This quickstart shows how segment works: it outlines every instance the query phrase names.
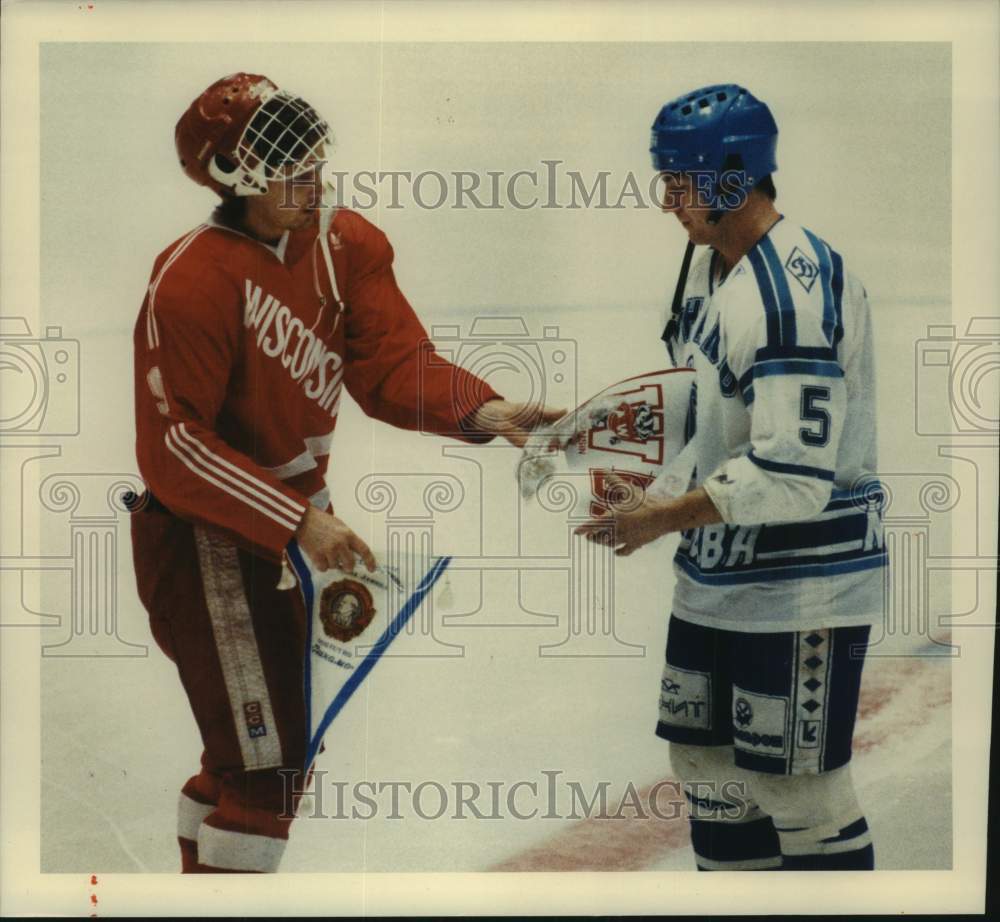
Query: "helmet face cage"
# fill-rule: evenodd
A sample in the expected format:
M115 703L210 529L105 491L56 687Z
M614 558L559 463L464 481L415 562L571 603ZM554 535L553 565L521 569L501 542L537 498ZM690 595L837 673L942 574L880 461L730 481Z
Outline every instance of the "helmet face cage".
M270 182L294 179L308 170L316 160L322 160L327 146L331 141L328 123L304 100L284 90L273 90L262 95L263 102L256 110L241 134L234 151L235 163L225 161L229 158L212 157L208 165L210 175L238 196L264 194Z

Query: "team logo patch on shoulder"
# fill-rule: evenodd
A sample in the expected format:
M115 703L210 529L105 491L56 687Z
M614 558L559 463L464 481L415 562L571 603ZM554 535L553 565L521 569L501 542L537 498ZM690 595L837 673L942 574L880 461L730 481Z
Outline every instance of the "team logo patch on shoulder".
M786 269L802 286L806 292L810 291L819 274L819 269L815 262L808 257L797 245L790 254L785 264Z
M320 601L320 616L324 631L327 635L342 642L346 642L360 635L370 623L375 613L375 607L371 593L362 583L348 578L331 584L324 589Z

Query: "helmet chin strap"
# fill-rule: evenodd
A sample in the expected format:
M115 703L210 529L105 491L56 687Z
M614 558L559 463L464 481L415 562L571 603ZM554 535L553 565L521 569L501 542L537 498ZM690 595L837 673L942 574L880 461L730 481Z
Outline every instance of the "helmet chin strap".
M672 301L670 315L661 337L667 347L673 361L674 358L672 340L677 336L679 319L682 308L683 295L695 247L694 243L690 239L686 246ZM705 221L710 225L716 225L727 212L723 209L714 209Z
M682 309L683 295L695 247L694 243L688 240L672 301L670 316L661 336L673 361L674 357L672 343L673 339L677 337L679 320ZM714 208L705 220L708 225L717 226L728 211L722 208Z
M672 361L676 361L673 350L672 340L677 336L679 318L681 313L683 296L695 247L694 243L689 240L686 246L672 301L671 312L662 334L661 338L666 345Z

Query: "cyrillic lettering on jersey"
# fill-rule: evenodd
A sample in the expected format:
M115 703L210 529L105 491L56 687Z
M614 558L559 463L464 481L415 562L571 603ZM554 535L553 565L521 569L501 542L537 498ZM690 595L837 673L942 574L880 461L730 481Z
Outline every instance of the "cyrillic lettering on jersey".
M688 342L691 338L692 325L704 303L704 298L700 297L691 297L684 303L679 324L680 339L684 342Z
M699 296L688 298L685 302L681 311L678 326L680 340L684 343L691 343L697 346L713 366L718 368L721 393L726 397L733 397L737 392L737 378L728 366L726 356L721 354L721 327L718 318L707 331L709 312L702 310L705 306L705 299ZM687 365L691 367L690 360Z
M717 524L682 532L681 549L686 551L688 557L697 563L701 570L740 567L753 563L756 543L762 526L746 526Z

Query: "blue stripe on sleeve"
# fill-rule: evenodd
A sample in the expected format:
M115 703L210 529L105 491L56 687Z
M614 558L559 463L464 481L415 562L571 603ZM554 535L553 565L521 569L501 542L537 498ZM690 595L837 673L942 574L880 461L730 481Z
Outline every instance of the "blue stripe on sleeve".
M885 489L878 478L873 476L869 476L858 480L851 488L834 488L831 494L831 502L843 500L851 502L859 508L866 508L873 503L881 508L885 502Z
M769 237L766 236L759 241L758 246L763 254L771 273L778 298L781 322L782 346L795 346L797 338L794 301L790 292L786 275L773 242Z
M747 457L755 464L763 469L771 472L813 477L822 480L833 482L834 478L834 471L804 465L790 464L760 458L751 450Z
M817 258L820 270L820 277L823 295L823 315L822 328L828 343L833 345L834 331L836 324L831 283L832 270L826 244L807 229L802 229L810 243Z
M754 379L772 375L810 375L824 377L839 378L844 377L844 373L838 362L828 361L824 362L801 360L773 360L756 364L753 370Z
M824 513L834 511L839 511L847 509L856 509L865 507L856 499L852 498L838 498L836 489L832 493L833 498L828 503L826 507L822 510Z
M778 346L782 342L779 311L772 284L768 272L758 248L754 246L747 254L753 270L764 306L766 317L768 346Z
M844 278L843 273L843 264L841 256L830 248L832 263L832 276L831 285L834 302L835 325L834 336L832 344L835 348L843 336L843 320L842 299Z
M821 840L822 843L831 843L845 841L852 839L859 836L868 831L868 826L866 821L863 817L843 828L835 835Z
M774 348L770 347L759 349L755 352L754 362L759 362L771 359L812 359L824 361L837 361L836 352L830 347L813 347L793 346Z

